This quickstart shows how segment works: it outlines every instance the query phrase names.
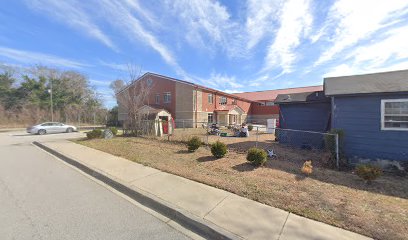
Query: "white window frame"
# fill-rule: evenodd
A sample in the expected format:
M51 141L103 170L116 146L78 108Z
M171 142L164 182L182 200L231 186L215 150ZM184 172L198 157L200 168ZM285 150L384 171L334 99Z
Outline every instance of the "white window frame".
M227 105L227 100L228 102L227 97L221 96L220 96L220 100L219 104L222 105ZM225 101L222 100L226 99L225 100Z
M158 92L155 97L155 102L156 104L160 104L160 95Z
M214 114L212 113L208 113L207 118L208 123L212 123L214 122ZM209 121L210 115L212 120L211 122Z
M381 102L381 130L385 130L402 131L408 131L408 128L403 128L389 127L385 127L385 103L392 102L408 102L408 98L404 99L382 99Z
M213 104L213 94L209 93L208 96L208 102L209 104Z
M164 92L163 95L163 103L171 103L171 92Z

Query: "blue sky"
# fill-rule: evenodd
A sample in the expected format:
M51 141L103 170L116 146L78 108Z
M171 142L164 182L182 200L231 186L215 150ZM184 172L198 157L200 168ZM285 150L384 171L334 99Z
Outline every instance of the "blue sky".
M92 84L100 93L109 108L116 104L109 86L110 81L120 78L127 81L129 64L142 73L149 71L198 83L227 92L241 92L322 84L323 77L367 73L381 71L408 69L408 0L342 0L332 1L292 0L248 1L182 0L145 1L139 0L63 0L42 0L12 1L3 0L0 10L0 64L26 67L39 64L62 69L73 69L88 76Z

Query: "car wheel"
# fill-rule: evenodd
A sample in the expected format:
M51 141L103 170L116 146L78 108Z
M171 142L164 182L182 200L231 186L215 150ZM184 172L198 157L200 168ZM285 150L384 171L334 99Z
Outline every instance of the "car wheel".
M46 130L42 129L41 128L38 132L39 135L43 135L46 134Z
M67 128L66 132L69 133L73 132L73 129L71 128Z

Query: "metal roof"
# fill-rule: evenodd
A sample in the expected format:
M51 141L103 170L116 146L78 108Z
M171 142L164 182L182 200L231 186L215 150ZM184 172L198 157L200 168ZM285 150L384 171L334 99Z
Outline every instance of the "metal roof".
M321 102L330 102L330 98L326 97L323 91L316 91L312 92L295 93L291 94L279 94L275 100L275 103L279 104L292 103L300 103Z
M288 94L306 92L320 91L324 90L322 85L317 85L319 86L311 86L294 88L282 89L269 90L253 92L233 93L233 95L241 97L252 100L253 101L274 101L279 94Z
M215 89L210 88L197 84L183 80L178 79L162 75L155 73L149 72L147 72L141 76L133 82L126 86L115 94L119 94L123 91L127 89L129 86L142 79L150 75L150 76L154 76L176 82L188 85L204 90L214 93L227 96L229 97L248 102L254 102L253 100L247 99L243 97L237 96L233 94L226 93Z
M326 96L341 95L357 94L372 93L379 93L402 92L408 92L408 70L402 70L398 71L386 72L349 76L335 77L324 78L324 88Z

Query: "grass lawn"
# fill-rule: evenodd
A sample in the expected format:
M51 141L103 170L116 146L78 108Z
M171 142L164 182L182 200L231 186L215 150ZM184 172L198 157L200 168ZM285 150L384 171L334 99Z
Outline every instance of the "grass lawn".
M383 176L369 185L364 182L351 172L339 172L323 168L315 167L312 176L306 177L299 172L304 160L313 160L313 155L306 155L301 152L294 152L268 161L264 167L254 168L246 162L246 155L234 149L234 143L230 144L230 152L223 159L216 159L212 157L208 148L202 147L193 153L187 152L184 144L172 142L140 138L130 138L118 137L113 139L77 140L77 143L100 150L155 168L223 189L245 197L313 219L343 228L378 239L408 239L408 177Z

